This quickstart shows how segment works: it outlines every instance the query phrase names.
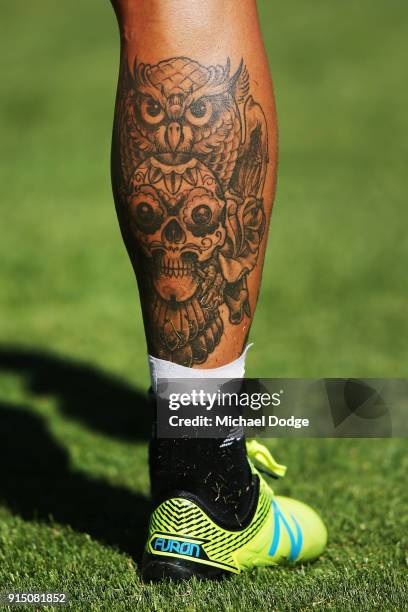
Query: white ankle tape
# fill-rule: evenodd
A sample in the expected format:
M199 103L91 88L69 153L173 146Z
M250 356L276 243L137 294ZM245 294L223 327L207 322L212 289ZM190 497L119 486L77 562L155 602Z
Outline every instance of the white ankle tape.
M234 361L230 363L217 368L207 369L190 368L180 365L148 355L152 388L155 393L157 390L157 379L164 378L170 379L179 378L185 379L194 378L208 379L206 378L233 379L240 379L244 378L245 372L245 361L247 352L254 344L248 344L240 357Z

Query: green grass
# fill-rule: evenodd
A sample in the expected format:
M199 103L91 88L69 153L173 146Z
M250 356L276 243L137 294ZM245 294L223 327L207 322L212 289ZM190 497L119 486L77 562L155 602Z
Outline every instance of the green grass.
M143 394L148 382L144 337L133 278L119 234L110 191L109 172L110 135L118 57L116 26L107 0L71 4L47 0L18 0L1 5L2 32L0 60L2 79L0 102L2 122L0 186L2 235L0 243L1 273L0 500L0 589L69 591L75 609L110 610L407 609L408 503L406 442L401 440L280 440L272 443L277 459L291 466L287 477L275 487L280 493L294 495L318 507L329 527L330 543L323 557L311 566L292 569L260 570L221 584L142 585L137 569L149 510L146 450L148 416ZM278 3L262 0L260 10L277 95L281 140L279 185L260 300L252 333L255 347L248 356L249 376L342 376L405 377L407 360L406 269L408 263L406 149L408 93L405 65L408 5L401 0L326 1Z

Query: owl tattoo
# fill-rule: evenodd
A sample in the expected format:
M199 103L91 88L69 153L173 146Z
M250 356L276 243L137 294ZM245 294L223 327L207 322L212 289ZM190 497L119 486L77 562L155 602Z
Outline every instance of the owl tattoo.
M122 93L119 97L119 143L125 212L135 248L143 259L143 268L148 272L150 297L149 326L154 332L156 356L188 366L204 362L219 343L224 332L226 305L229 324L236 324L250 314L247 277L256 265L265 226L263 192L268 162L267 126L263 111L250 94L249 74L242 61L233 72L228 59L225 65L205 66L187 57L176 57L151 65L136 62L132 70L126 69Z

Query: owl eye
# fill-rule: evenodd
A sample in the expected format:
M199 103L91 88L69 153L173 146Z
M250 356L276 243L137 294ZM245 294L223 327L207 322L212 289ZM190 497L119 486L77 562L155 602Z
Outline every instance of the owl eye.
M164 111L160 103L152 97L148 97L143 99L141 103L140 109L142 117L147 123L154 124L160 123L163 119L165 115Z
M205 100L201 99L191 105L190 110L193 116L200 119L203 118L206 113L207 109L207 105Z
M187 109L186 113L186 117L188 121L194 125L199 126L205 125L211 117L213 110L212 104L208 99L204 98L200 98L191 104L191 106Z
M147 102L146 110L148 115L152 117L156 117L160 114L161 110L161 106L158 102L151 98L149 98Z

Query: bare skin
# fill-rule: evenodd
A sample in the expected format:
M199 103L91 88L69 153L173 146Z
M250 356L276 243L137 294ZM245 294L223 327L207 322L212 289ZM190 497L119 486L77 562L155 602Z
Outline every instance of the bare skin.
M112 182L117 212L123 236L138 282L149 354L189 367L212 368L229 363L241 354L249 332L257 301L276 182L277 134L275 107L268 67L259 28L255 0L150 0L113 0L121 37L121 61L112 148Z

